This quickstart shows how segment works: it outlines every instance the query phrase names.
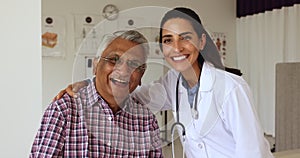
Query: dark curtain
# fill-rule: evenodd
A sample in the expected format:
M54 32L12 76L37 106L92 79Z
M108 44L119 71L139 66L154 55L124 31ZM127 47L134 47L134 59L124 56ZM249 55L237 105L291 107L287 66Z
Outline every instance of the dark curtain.
M292 6L295 4L299 4L300 2L300 0L237 0L237 11L236 16L239 18L244 16L251 15L259 13L262 13L266 11L270 11L274 9L279 9L284 6Z

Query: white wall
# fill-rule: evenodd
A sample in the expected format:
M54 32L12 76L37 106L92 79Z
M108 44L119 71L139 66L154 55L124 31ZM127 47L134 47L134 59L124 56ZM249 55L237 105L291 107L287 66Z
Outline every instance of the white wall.
M226 65L233 67L236 67L236 54L235 50L236 46L235 21L235 0L189 0L187 1L177 0L125 0L121 1L117 0L90 0L86 1L80 0L42 0L42 16L60 16L66 19L66 48L65 57L63 58L43 57L42 61L43 67L43 107L47 106L51 100L57 93L61 89L62 89L72 82L72 78L73 64L76 52L74 38L74 14L95 14L100 15L104 6L110 3L117 5L120 10L124 10L135 7L144 6L159 6L164 7L187 6L195 10L199 15L205 27L212 32L223 32L227 34L227 54ZM160 20L161 16L156 19Z
M72 67L75 53L74 44L74 37L73 14L79 13L90 14L100 14L104 5L110 3L114 3L122 10L137 6L152 5L168 7L181 6L181 5L191 7L198 12L205 26L209 31L224 32L228 35L227 39L228 43L228 54L226 64L232 66L236 66L235 37L235 0L212 0L208 1L204 0L196 0L184 1L184 5L182 0L154 0L150 1L146 0L132 0L120 1L114 0L108 1L90 0L86 1L80 0L42 0L42 12L41 9L41 0L29 0L25 1L9 0L10 1L1 0L0 14L1 18L1 34L0 38L1 44L1 80L0 84L1 90L0 122L1 126L0 141L0 157L11 158L28 157L29 151L41 117L42 105L46 106L57 92L71 82L72 74ZM65 58L45 58L41 61L41 49L40 43L41 29L41 13L44 15L56 15L63 16L66 20L67 27L66 54ZM42 62L43 67L41 70L41 63Z
M0 84L1 90L0 95L1 99L0 114L0 124L1 128L0 135L0 158L20 158L29 156L30 148L37 130L42 110L42 84L41 61L40 30L41 0L28 0L24 1L14 0L1 0L0 12L1 26L1 37L0 35L1 47L0 69L1 75Z

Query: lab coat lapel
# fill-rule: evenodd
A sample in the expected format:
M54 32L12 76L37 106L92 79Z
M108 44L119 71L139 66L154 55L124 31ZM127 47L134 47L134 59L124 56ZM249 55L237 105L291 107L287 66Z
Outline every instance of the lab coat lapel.
M188 97L187 90L183 87L182 82L182 77L179 82L178 99L179 97L179 110L180 122L182 122L185 126L187 129L190 126L193 120L191 113L191 110L190 105L188 101Z
M202 124L200 130L200 136L203 137L209 133L210 131L214 126L218 119L218 109L215 107L218 107L216 102L215 101L214 91L213 87L215 86L216 69L209 63L205 62L202 69L200 81L200 88L199 92L203 98L202 99L201 109L201 113L205 116L202 116Z

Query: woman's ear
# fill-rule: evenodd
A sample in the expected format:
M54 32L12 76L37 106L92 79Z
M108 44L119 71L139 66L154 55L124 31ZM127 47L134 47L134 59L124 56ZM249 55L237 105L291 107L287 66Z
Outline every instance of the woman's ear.
M204 32L201 36L200 41L200 45L199 49L202 50L203 50L206 44L206 35Z

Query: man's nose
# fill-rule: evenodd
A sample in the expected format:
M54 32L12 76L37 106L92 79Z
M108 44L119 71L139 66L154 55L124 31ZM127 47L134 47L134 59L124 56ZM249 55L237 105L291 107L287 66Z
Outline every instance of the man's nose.
M128 60L123 60L121 58L115 66L117 70L121 73L125 73L123 74L128 73L129 73L133 70L128 66L127 61Z

